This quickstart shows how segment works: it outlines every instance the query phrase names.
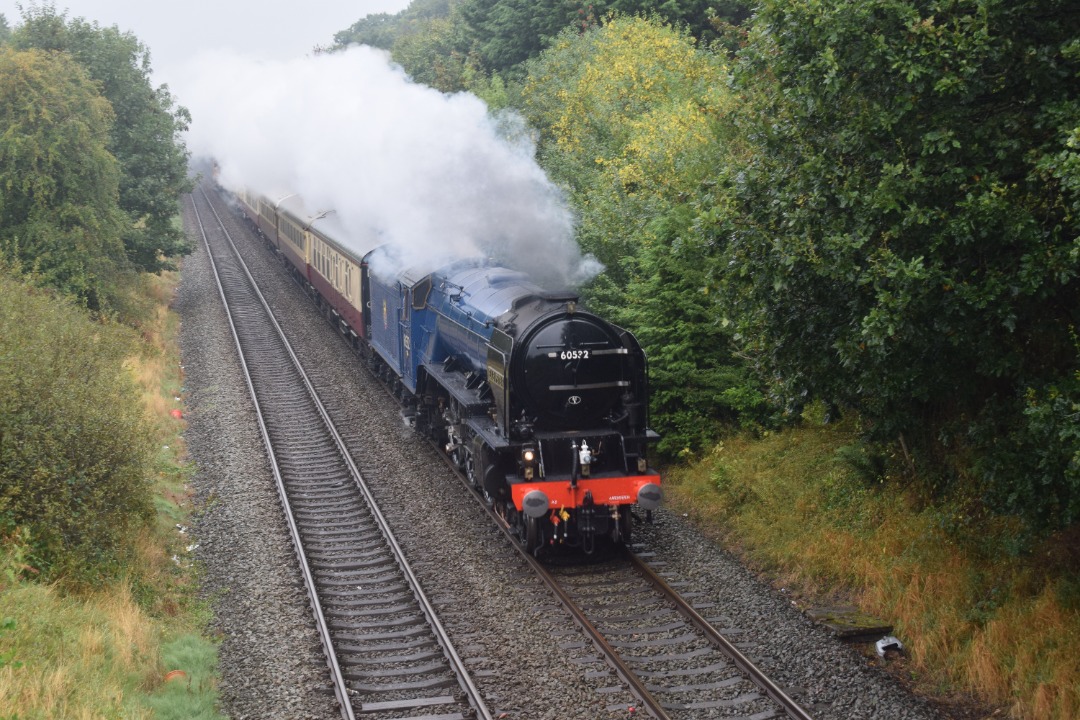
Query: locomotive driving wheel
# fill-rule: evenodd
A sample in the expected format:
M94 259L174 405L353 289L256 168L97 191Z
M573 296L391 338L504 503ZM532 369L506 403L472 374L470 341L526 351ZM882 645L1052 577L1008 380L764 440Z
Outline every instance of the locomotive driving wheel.
M464 471L467 478L472 487L477 488L481 488L481 477L477 470L473 452L466 451L464 461Z
M450 456L455 466L459 469L464 470L466 465L468 454L464 447L458 445L451 451Z
M532 518L521 512L517 511L512 503L496 503L496 509L507 523L511 530L529 553L534 555L543 542L543 535L540 525L540 519Z

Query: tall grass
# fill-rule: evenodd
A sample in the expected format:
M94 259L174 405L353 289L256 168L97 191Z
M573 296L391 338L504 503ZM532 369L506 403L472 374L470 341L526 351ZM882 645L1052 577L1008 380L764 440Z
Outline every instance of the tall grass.
M669 501L789 586L797 586L810 604L837 588L864 611L890 621L902 639L921 688L930 693L970 693L994 706L1007 706L1015 717L1061 720L1080 716L1080 594L1074 565L1049 561L1067 540L1060 537L1038 548L1017 549L1015 521L981 514L972 498L927 498L917 490L918 483L881 482L876 473L890 465L866 456L851 425L806 427L756 439L729 439L701 461L670 473Z
M40 584L25 560L29 557L24 535L0 536L0 720L50 718L184 718L216 720L216 646L199 632L207 620L206 610L195 598L193 569L186 559L189 536L178 534L175 525L186 523L191 509L187 480L190 471L183 447L184 422L172 413L182 408L182 375L177 344L178 318L167 309L179 277L173 273L145 277L132 290L131 308L154 308L139 315L135 324L143 341L138 352L127 360L126 367L141 389L142 402L157 448L152 478L157 519L134 536L121 581L76 594L66 587ZM179 680L164 680L169 670L183 670Z
M143 293L152 300L153 311L143 327L142 352L129 363L142 391L143 404L159 439L155 485L156 526L138 539L139 575L137 593L142 604L152 609L163 629L157 648L158 668L167 675L156 675L143 688L142 703L152 709L157 720L179 719L196 720L218 720L216 683L217 675L217 645L198 633L207 620L205 608L193 598L194 570L186 559L191 536L177 532L177 525L187 524L191 509L191 492L188 482L190 470L183 439L183 372L179 358L179 317L169 308L180 276L175 272L164 272L155 276L145 276ZM177 679L166 681L168 671L181 671Z
M0 672L0 707L20 720L117 717L150 718L151 714L141 701L142 689L161 679L155 627L124 586L111 587L85 598L65 596L53 586L26 584L3 590L4 616L12 621L0 638L1 652L13 658Z

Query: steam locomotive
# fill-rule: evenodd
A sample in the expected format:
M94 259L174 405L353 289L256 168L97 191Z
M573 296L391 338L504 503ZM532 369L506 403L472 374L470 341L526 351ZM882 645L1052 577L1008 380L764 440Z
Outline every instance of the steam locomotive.
M334 212L311 212L298 195L267 196L241 189L235 196L244 215L254 224L331 321L401 400L406 421L440 446L535 555L552 546L570 546L591 554L602 539L628 544L631 536L631 507L635 504L650 517L661 501L660 475L648 465L647 448L658 436L647 427L647 359L633 335L580 308L576 294L545 292L524 274L477 258L423 265L387 276L379 274L379 254L387 250L373 239L367 247L347 235Z

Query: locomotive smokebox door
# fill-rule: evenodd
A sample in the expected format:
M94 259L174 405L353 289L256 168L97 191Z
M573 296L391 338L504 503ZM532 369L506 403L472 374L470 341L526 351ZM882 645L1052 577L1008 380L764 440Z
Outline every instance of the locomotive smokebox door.
M523 361L524 371L521 385L528 403L553 427L568 428L594 427L619 402L622 395L631 384L626 362L627 352L609 325L586 313L554 315L529 333Z

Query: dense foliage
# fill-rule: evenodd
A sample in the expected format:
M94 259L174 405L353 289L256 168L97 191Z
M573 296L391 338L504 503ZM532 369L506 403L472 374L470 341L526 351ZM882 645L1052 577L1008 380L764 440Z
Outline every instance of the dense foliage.
M560 34L570 28L582 33L614 16L651 16L681 28L705 43L722 36L728 24L740 24L750 16L749 4L738 0L673 0L662 3L643 0L618 0L590 2L577 0L415 0L397 15L381 14L370 15L335 35L334 50L356 42L386 49L413 79L447 92L469 89L487 98L493 80L500 88L507 79L516 84L524 79L524 63L552 45Z
M423 21L422 30L401 35L393 45L392 58L405 69L413 80L447 92L457 92L466 88L467 78L471 70L470 60L467 54L459 50L464 45L461 25L452 17L430 18Z
M123 361L133 348L131 334L119 326L94 323L83 309L0 272L0 537L17 527L30 530L31 563L49 578L63 577L76 582L91 582L115 569L134 532L152 512L149 485L151 448L138 393Z
M0 43L0 538L29 532L32 564L47 578L87 583L115 573L150 511L151 446L139 395L124 361L134 350L133 335L113 318L137 324L138 270L160 270L167 255L185 248L173 223L180 191L187 188L185 151L177 138L187 114L174 110L167 91L150 88L148 55L134 37L57 15L52 8L24 10L24 22Z
M722 57L698 46L687 33L641 17L623 17L581 33L568 29L536 60L528 64L529 77L523 91L525 112L542 134L541 156L552 177L566 188L579 215L579 242L606 265L606 272L588 291L590 306L635 331L650 359L654 424L664 437L659 448L670 455L700 449L724 427L739 421L740 410L755 418L763 398L739 363L733 360L729 332L722 326L714 308L715 284L708 273L720 246L693 231L701 208L695 200L710 183L716 167L725 163L734 146L716 141L724 132L721 120L734 109L733 98L721 82L728 75Z
M106 149L114 112L83 69L67 56L36 51L17 52L6 46L0 48L0 189L0 254L12 264L34 272L45 282L80 299L97 309L113 291L111 287L125 258L122 242L123 214L117 203L119 176L117 161Z
M460 4L461 0L413 0L407 8L396 14L378 13L365 16L348 28L335 34L333 49L340 49L353 44L362 44L387 50L391 50L398 39L405 36L422 32L426 23L433 20L442 20L449 17L453 8Z
M682 203L714 170L724 151L715 143L715 119L731 110L732 96L716 82L725 76L724 64L714 54L699 49L687 34L643 18L621 18L581 34L572 29L563 33L553 47L528 66L529 78L523 92L525 115L542 132L541 158L555 179L568 188L581 215L581 240L586 250L595 254L608 268L609 275L619 284L628 278L620 263L650 241L645 229L658 214Z
M169 257L181 255L187 250L184 235L173 225L178 195L191 189L187 173L187 153L178 136L188 127L190 117L186 109L174 107L174 101L166 87L154 87L151 82L149 51L135 36L113 27L103 28L79 18L69 20L50 6L25 9L22 24L13 32L12 43L16 48L66 52L100 85L100 91L111 105L115 118L109 134L107 148L116 158L120 167L119 206L128 217L122 233L127 259L138 269L152 273L170 266Z
M687 3L523 3L518 0L464 0L447 8L439 23L417 23L405 69L444 89L488 89L477 77L508 80L498 97L522 109L540 132L540 158L579 213L579 240L608 267L588 292L593 303L637 332L650 352L655 397L653 422L667 433L666 452L701 447L720 427L798 417L807 402L822 401L829 412L856 412L869 438L895 449L903 464L941 489L957 482L999 510L1021 514L1045 530L1080 520L1080 278L1080 10L1063 0L890 0L881 3L763 0L742 31L723 24L746 19L746 6Z
M738 324L748 350L779 377L789 403L813 396L858 410L878 439L900 438L924 463L975 476L999 506L1056 527L1080 519L1080 350L1075 329L1080 317L1080 256L1075 141L1080 112L1080 11L1074 4L1052 0L1007 3L985 0L868 3L766 0L740 59L739 88L748 100L736 121L752 150L726 187L739 206L716 235L728 245L722 263L725 314Z
M568 26L583 30L612 14L627 16L653 15L669 24L685 27L689 33L700 40L707 41L716 38L714 22L718 19L733 23L741 22L749 15L748 4L734 0L719 2L707 0L671 0L661 3L645 0L618 0L589 2L575 0L462 0L461 14L469 29L473 46L489 71L504 72L543 51Z

